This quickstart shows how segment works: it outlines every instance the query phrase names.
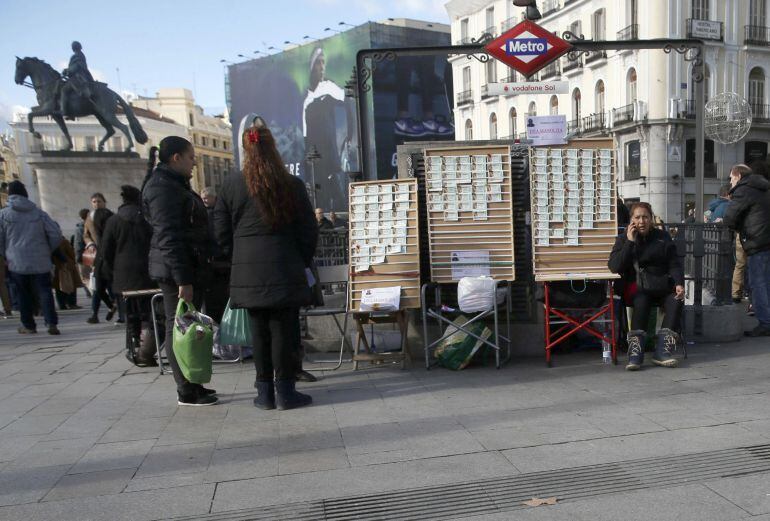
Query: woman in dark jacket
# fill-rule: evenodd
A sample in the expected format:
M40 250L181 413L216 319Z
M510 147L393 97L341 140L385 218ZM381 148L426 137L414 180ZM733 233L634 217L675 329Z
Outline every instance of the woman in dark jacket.
M92 315L86 322L93 324L99 323L98 315L101 301L105 303L109 310L105 317L107 321L111 320L117 310L117 306L112 293L112 289L102 270L103 258L100 246L104 229L108 220L114 215L111 210L104 208L95 209L92 217L96 243L98 245L91 274L95 282L95 286L92 290Z
M203 406L217 403L215 391L190 382L183 375L175 357L173 347L173 328L178 300L182 299L199 309L206 283L208 267L208 228L206 210L202 200L192 189L189 182L195 163L195 152L191 143L185 139L177 136L168 136L161 141L159 152L160 163L146 179L142 193L143 213L153 229L149 255L149 274L163 292L166 320L165 349L177 387L178 405Z
M624 288L623 295L625 304L634 306L628 338L628 362L626 370L639 370L643 362L646 329L652 307L659 306L664 310L665 318L658 333L653 363L666 367L676 367L677 361L672 354L679 340L678 331L682 313L684 296L684 274L674 243L668 233L653 226L653 213L649 203L634 203L631 208L631 221L624 234L617 238L609 259L608 266L611 272L622 275Z
M101 271L104 278L111 281L112 289L122 299L122 292L156 288L157 284L149 277L148 262L152 229L144 218L141 208L141 192L136 187L125 185L120 188L123 204L118 209L117 213L108 220L101 239L101 252L102 258ZM144 339L135 364L141 367L156 365L154 358L155 346L153 336L150 332L150 297L144 297L136 301L137 323L129 322L128 327L137 327L136 334Z
M294 353L300 342L299 308L310 303L310 291L305 271L310 264L316 247L318 232L311 204L302 181L288 173L276 148L273 136L260 117L256 118L253 126L245 131L242 137L244 158L243 174L234 174L226 179L220 191L215 210L215 228L218 242L225 254L231 255L230 299L231 307L248 309L251 317L258 395L254 400L255 406L264 409L288 409L310 404L311 397L295 391L295 366Z

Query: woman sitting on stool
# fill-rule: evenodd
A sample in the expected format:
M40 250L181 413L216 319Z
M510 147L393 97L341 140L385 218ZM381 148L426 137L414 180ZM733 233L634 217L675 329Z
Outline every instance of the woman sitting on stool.
M653 213L649 203L639 202L631 206L631 221L624 234L617 238L609 259L608 266L611 271L621 275L624 284L623 296L625 304L634 306L628 338L628 363L625 370L639 370L643 362L646 330L652 306L662 307L665 315L661 328L657 333L653 363L665 367L676 367L677 361L672 354L680 340L678 332L683 308L684 294L684 274L674 243L668 233L653 226Z

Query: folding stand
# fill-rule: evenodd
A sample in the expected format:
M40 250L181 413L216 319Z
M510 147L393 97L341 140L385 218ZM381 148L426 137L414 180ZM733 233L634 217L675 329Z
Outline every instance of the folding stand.
M612 281L608 281L609 293L608 303L597 309L573 308L564 308L558 309L552 306L550 300L550 291L549 282L544 282L545 341L546 361L548 367L552 367L551 356L551 349L579 331L584 331L611 345L613 363L617 365L617 354L616 347L614 299ZM597 329L591 324L604 324L603 331ZM606 325L609 321L610 327L610 336L606 336ZM558 327L552 330L553 325Z
M408 325L408 317L405 308L391 313L373 312L356 312L352 313L357 328L356 339L352 358L355 371L358 369L358 362L367 361L373 363L386 363L401 362L401 368L404 370L408 356L408 343L407 339ZM400 335L400 351L392 353L379 353L373 352L367 340L363 326L367 324L381 324L383 323L394 323L398 324ZM359 353L362 342L367 353Z
M163 309L163 296L162 292L154 294L151 300L151 307L153 311L152 315L153 329L156 342L157 350L158 364L161 375L171 373L171 369L164 369L164 358L162 352L165 348L165 343L160 343L160 336L158 326L158 315L155 311L157 308L157 302L160 302L161 309ZM165 321L165 313L163 316ZM163 326L165 330L165 322Z
M497 284L505 284L506 289L504 303L506 318L507 336L500 335L498 312L497 285L495 290L494 305L491 309L481 312L460 326L442 315L442 309L440 285L436 283L428 283L423 285L421 291L424 349L426 370L430 370L430 354L432 349L455 332L462 331L495 350L495 361L497 370L501 367L501 362L506 362L511 358L511 322L510 318L511 296L511 284L507 281L497 281ZM494 341L483 339L468 329L472 323L486 319L490 315L494 315ZM439 326L446 325L446 329L441 337L433 342L429 342L428 329L428 317L435 319ZM434 291L436 307L432 309L427 306L426 292L431 287ZM506 357L501 361L500 356L501 340L506 342Z

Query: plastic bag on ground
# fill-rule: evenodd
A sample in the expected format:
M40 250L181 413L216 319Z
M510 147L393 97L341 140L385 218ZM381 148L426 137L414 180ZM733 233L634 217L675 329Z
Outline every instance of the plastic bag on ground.
M461 370L468 366L474 357L486 344L465 332L461 330L457 330L442 341L437 347L435 351L435 355L439 365L454 370ZM467 329L482 339L490 341L494 341L492 338L493 332L480 321L471 324ZM459 316L452 323L461 326L469 320L464 316Z

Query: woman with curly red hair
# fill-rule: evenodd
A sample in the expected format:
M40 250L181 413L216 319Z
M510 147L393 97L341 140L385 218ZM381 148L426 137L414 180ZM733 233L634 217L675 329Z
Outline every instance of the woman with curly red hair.
M300 342L299 307L310 304L310 291L304 269L310 265L316 246L318 233L313 210L303 182L288 172L276 148L274 138L262 119L257 117L250 128L245 129L242 138L244 160L242 173L230 175L221 187L214 214L217 241L225 253L232 256L230 284L230 307L248 309L251 319L258 395L254 400L255 406L262 409L289 409L311 404L311 397L295 391L295 351Z

